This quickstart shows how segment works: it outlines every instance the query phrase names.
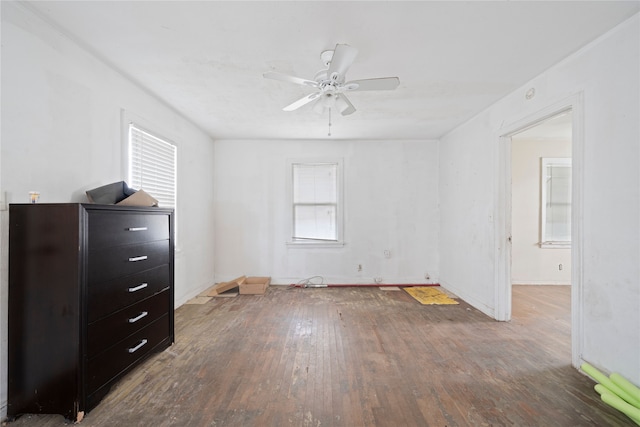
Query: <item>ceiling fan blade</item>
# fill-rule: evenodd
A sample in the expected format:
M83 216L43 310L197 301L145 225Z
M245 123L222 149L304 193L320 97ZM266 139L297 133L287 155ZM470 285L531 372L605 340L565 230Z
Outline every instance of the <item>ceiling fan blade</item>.
M327 73L330 79L340 82L343 82L347 71L354 61L358 53L357 49L345 44L337 44L334 51Z
M321 94L320 92L316 92L302 98L283 108L284 111L292 111L297 109L307 104L320 96Z
M286 82L317 88L319 84L315 81L305 79L276 72L267 72L263 74L264 78L272 79Z
M356 110L355 108L347 98L344 94L337 94L335 103L336 107L340 112L344 116L349 115L355 112Z
M387 77L385 78L379 78L369 79L350 81L343 85L346 91L358 91L381 90L393 90L397 88L400 83L399 78L395 77Z

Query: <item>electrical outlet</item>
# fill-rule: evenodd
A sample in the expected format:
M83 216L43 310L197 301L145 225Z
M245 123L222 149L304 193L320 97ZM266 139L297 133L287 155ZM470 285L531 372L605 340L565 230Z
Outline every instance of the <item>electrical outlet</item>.
M390 250L386 249L388 250L384 250L384 257L388 259L389 258L391 257L391 253Z

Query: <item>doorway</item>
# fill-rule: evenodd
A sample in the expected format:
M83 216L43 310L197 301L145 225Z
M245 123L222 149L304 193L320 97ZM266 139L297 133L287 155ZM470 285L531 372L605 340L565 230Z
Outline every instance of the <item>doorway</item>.
M571 296L570 321L571 333L571 355L572 365L576 367L580 366L583 343L582 333L583 325L582 317L583 307L582 284L582 231L583 227L582 208L583 141L584 105L582 93L578 93L543 109L502 127L499 134L498 157L499 164L496 193L496 225L495 232L496 243L495 269L497 278L495 288L495 309L494 316L497 320L510 321L512 314L512 161L512 137L562 114L570 113L571 120L571 229L570 233L571 243L570 270ZM564 262L562 267L564 272L565 267Z
M551 341L558 361L569 361L571 356L571 182L572 150L572 110L566 110L511 136L511 274L512 296L512 321L540 330L540 335Z

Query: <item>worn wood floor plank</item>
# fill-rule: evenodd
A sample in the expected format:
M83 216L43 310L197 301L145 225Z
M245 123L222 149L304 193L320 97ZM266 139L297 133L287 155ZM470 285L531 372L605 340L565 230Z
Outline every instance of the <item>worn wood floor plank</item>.
M161 354L155 355L120 381L97 407L87 415L81 425L100 427L117 425L138 426L300 426L309 427L346 426L634 426L626 417L601 402L590 380L570 366L570 291L568 287L513 286L513 320L507 323L495 322L468 305L422 306L404 292L388 292L373 288L290 289L273 285L264 296L241 295L235 298L214 298L205 304L181 306L176 312L176 344ZM28 426L54 427L66 424L62 417L26 415L10 424L15 427Z

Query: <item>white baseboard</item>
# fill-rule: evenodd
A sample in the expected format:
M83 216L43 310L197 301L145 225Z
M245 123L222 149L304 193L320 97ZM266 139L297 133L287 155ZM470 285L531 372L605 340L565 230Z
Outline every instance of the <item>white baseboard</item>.
M364 277L360 278L346 277L323 277L324 283L328 284L347 285L370 285L374 284L382 286L392 286L405 284L410 285L431 284L435 284L438 282L432 279L428 280L416 278L398 277L383 278L379 283L376 282L374 277ZM278 285L291 285L310 278L292 278L272 277L271 284Z
M288 285L295 284L301 281L313 278L313 283L322 279L325 284L352 285L367 285L378 284L381 286L392 286L400 284L414 285L427 284L436 284L439 282L432 277L428 281L423 278L391 277L383 277L380 283L377 284L374 277L346 277L324 276L318 275L318 276L296 277L271 277L270 285ZM223 277L215 279L215 283L223 282L232 280L236 277Z

